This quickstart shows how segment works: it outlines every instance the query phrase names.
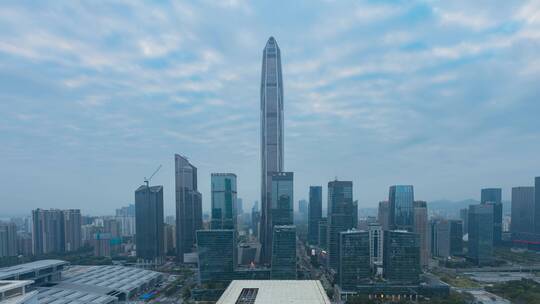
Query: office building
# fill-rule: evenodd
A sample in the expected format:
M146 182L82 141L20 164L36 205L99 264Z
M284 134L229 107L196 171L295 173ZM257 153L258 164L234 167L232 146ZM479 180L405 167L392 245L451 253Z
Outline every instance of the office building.
M462 208L464 209L460 209L460 218L462 222L463 226L462 228L463 232L463 236L464 235L468 233L468 208Z
M318 237L319 220L320 221L322 217L322 186L310 186L309 191L309 197L308 220L308 243L316 246L319 242Z
M136 249L137 257L146 261L152 262L156 264L162 264L164 257L164 222L163 199L163 186L155 186L141 185L135 192L136 218Z
M68 210L63 210L64 224L63 223L64 229L65 251L69 252L72 251L76 251L80 249L82 240L81 229L82 224L81 213L79 209L70 209Z
M462 222L458 220L435 219L431 223L431 235L432 241L431 252L434 257L447 258L451 256L460 256L463 252L463 241Z
M17 243L17 229L16 224L12 222L4 223L0 222L0 257L17 256L18 252Z
M270 263L271 251L271 239L273 232L273 228L271 220L271 177L274 172L284 172L284 134L283 127L284 123L283 116L283 85L280 50L275 39L270 36L263 51L261 82L261 94L260 98L261 120L261 201L262 208L260 237L262 246L263 259L266 263Z
M224 288L234 277L234 271L237 263L236 244L236 235L234 230L228 229L219 229L215 230L197 230L197 244L198 266L200 284L215 283L222 284Z
M348 231L339 233L339 254L338 285L345 290L355 290L358 285L369 281L371 269L370 260L370 243L369 232L365 231L350 230Z
M394 283L407 284L414 284L419 281L420 269L420 243L418 234L413 233L401 230L392 230L384 232L383 265L384 270L383 274L386 279Z
M352 181L336 181L328 182L328 233L329 267L337 271L339 266L339 233L352 229L357 227L357 217L358 211L357 206L353 200L352 189L353 186Z
M463 228L462 230L463 225L462 221L458 220L451 220L449 221L450 225L450 255L454 256L458 256L463 254Z
M276 226L293 225L293 172L275 172L270 175L271 185L270 200L271 204L270 207L269 221L272 227ZM272 239L273 235L267 235L265 241L267 245L272 243ZM264 256L264 244L263 246L263 258ZM264 259L262 263L266 263Z
M328 250L328 223L327 218L323 218L319 221L318 230L318 236L319 244L318 242L319 247L323 250Z
M413 205L414 209L414 225L413 232L418 234L420 239L420 258L421 266L424 267L428 266L429 261L430 257L429 238L429 232L428 227L429 225L428 220L428 216L427 203L424 201L414 201Z
M493 239L494 245L500 245L502 241L502 214L503 210L502 201L502 188L486 188L481 190L481 204L489 204L493 205Z
M308 203L306 200L302 199L303 200L299 200L298 204L299 218L296 220L301 223L305 223L308 219L308 212L309 214L308 207Z
M283 303L306 304L329 304L331 303L320 281L316 280L301 280L297 281L287 280L234 280L227 288L216 304L268 304Z
M119 217L135 217L135 204L130 204L127 206L125 206L118 209L116 209L116 216Z
M190 163L186 157L175 154L175 187L176 209L176 241L177 261L182 263L184 260L184 254L192 252L194 246L196 241L196 231L202 229L202 196L197 187L197 168Z
M376 223L368 223L369 240L370 260L371 265L382 265L383 257L383 230L380 224Z
M521 240L525 239L527 235L534 233L535 227L534 215L535 205L535 187L513 187L511 195L511 230L513 240Z
M93 248L93 252L94 256L105 257L112 257L113 255L112 244L113 238L110 232L97 232L93 234L92 239L90 243Z
M165 255L170 256L176 255L175 254L175 225L165 224L164 227L164 249Z
M389 228L395 230L406 230L410 232L413 231L414 225L414 193L413 186L409 185L395 185L390 187L389 194Z
M271 263L271 280L295 280L297 277L296 254L296 226L287 225L279 226L274 226L272 254Z
M211 173L211 229L236 229L237 226L236 222L237 216L236 212L237 204L237 178L235 174L231 173Z
M258 202L255 202L252 208L251 215L251 224L252 234L257 237L259 237L260 228L261 220L261 213L259 210L258 206Z
M62 211L54 209L49 210L41 209L32 210L32 219L33 223L32 228L32 233L33 255L40 255L52 253L60 253L65 251L65 242L64 217Z
M493 259L493 205L489 204L481 204L477 205L473 205L469 206L468 247L468 258L478 265L489 264Z
M243 206L243 202L242 198L237 198L237 205L236 210L237 216L242 215L244 213Z
M378 211L378 215L377 219L383 230L389 230L389 215L390 217L389 210L389 201L381 201L380 203L379 201Z

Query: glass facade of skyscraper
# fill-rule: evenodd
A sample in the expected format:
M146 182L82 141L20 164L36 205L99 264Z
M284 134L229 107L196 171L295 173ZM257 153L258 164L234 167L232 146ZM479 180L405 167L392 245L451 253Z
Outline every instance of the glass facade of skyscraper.
M396 185L390 187L389 194L389 222L390 229L413 231L414 221L414 191L412 185Z
M328 182L328 238L329 260L329 266L333 269L337 271L339 262L339 233L345 231L352 229L357 227L357 216L358 212L357 205L353 201L352 188L353 186L352 181L336 181Z
M308 220L308 240L309 244L315 245L319 243L318 236L318 228L319 222L322 217L322 186L310 186L309 191L309 197Z
M468 215L469 215L468 226L469 235L468 239L468 257L474 262L479 265L488 264L493 260L493 206L489 204L481 204L477 205L470 205Z
M164 247L164 227L163 190L163 186L154 186L150 187L146 185L142 185L135 191L136 229L136 249L137 257L142 259L160 264L165 256Z
M297 279L296 252L296 227L291 225L285 226L274 226L271 266L271 279L276 280L293 280Z
M339 258L338 283L341 288L345 290L355 290L358 285L369 281L371 272L370 259L370 243L369 232L365 231L353 231L339 232Z
M400 231L384 231L384 242L383 259L384 277L388 280L392 282L405 284L416 283L419 281L420 269L420 243L418 234L399 230Z
M235 278L235 269L237 257L235 247L236 241L235 236L236 234L234 230L226 229L218 229L216 230L198 230L196 234L197 236L197 244L199 279L201 284L210 283L220 283L224 287Z
M237 196L237 179L235 174L229 173L212 173L211 178L211 229L236 229L236 218Z

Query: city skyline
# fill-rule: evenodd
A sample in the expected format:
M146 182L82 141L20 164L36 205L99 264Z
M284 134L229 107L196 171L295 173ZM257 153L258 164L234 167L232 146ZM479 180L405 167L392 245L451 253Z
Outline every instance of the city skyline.
M35 208L81 209L82 214L112 214L114 209L133 202L132 192L159 163L165 166L151 184L163 185L165 214L174 214L175 199L173 154L183 154L198 167L199 185L205 212L210 206L210 172L232 172L238 176L238 196L244 199L246 211L256 199L260 202L259 116L260 52L269 36L277 38L282 51L285 99L285 170L295 172L295 207L298 199L308 199L309 185L323 185L335 178L352 181L359 208L373 207L386 198L389 184L414 184L416 196L426 200L479 198L478 188L503 188L503 201L509 201L512 186L532 186L529 176L536 176L539 120L533 115L540 111L536 81L540 73L537 55L540 23L534 15L539 3L506 1L495 9L470 3L430 5L420 2L392 6L367 2L357 3L353 10L347 5L320 3L319 7L307 9L308 3L279 7L280 14L268 12L265 5L231 1L228 7L207 3L196 5L167 3L147 9L144 4L122 4L118 9L106 3L90 7L75 3L55 3L43 8L48 14L42 15L18 2L3 5L0 52L1 80L0 126L3 142L0 165L4 170L0 182L11 190L0 194L3 216L28 215ZM196 25L208 14L219 10L230 23L214 20L205 26ZM330 24L336 15L342 16L343 24ZM302 14L304 23L294 22L298 14ZM140 30L125 25L138 22ZM399 28L408 23L407 32Z

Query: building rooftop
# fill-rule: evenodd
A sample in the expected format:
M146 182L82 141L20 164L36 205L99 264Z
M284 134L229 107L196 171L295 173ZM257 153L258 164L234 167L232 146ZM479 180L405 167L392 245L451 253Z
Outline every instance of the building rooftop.
M130 293L154 279L161 277L161 273L153 271L136 268L120 266L73 266L63 272L63 279L56 287L60 288L73 289L73 286L77 286L77 289L88 292L105 293L112 291L117 291Z
M331 304L320 282L315 280L263 280L259 281L249 280L234 280L228 287L216 304L271 304L275 303L286 304L315 304L319 303L326 304Z
M16 276L25 273L55 266L68 265L69 263L65 261L59 260L41 260L33 262L26 263L4 268L0 268L0 280Z
M81 304L85 303L100 304L105 304L116 303L117 299L116 297L89 292L77 290L62 289L52 287L54 288L38 288L39 293L38 296L38 300L40 304Z
M14 304L25 303L37 295L36 291L27 292L26 288L34 282L30 280L23 280L21 281L15 280L11 281L0 281L0 302L3 304Z

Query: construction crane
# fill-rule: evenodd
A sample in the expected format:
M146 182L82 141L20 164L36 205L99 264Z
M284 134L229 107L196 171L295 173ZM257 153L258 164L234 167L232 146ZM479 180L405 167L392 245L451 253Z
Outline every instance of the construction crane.
M161 169L162 165L160 164L157 169L153 172L149 178L144 177L144 183L145 181L147 188L149 185L149 183L150 181L157 172Z

